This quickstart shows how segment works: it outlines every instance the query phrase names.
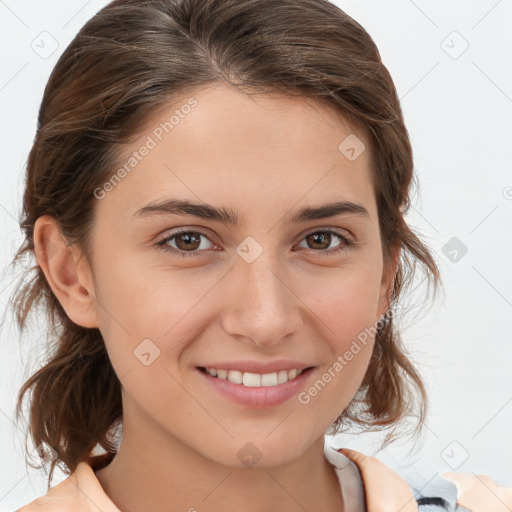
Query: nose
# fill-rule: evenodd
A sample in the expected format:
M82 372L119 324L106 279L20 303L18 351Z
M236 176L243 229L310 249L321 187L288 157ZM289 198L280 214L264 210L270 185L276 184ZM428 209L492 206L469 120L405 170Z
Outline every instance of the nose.
M290 273L285 271L282 266L275 265L275 261L265 257L263 252L256 261L249 263L241 259L237 261L231 271L231 275L227 275L228 289L222 315L222 321L223 327L227 334L236 337L245 342L263 346L269 346L278 344L286 337L298 332L303 322L301 314L301 306L302 302L293 289L293 281L290 277Z

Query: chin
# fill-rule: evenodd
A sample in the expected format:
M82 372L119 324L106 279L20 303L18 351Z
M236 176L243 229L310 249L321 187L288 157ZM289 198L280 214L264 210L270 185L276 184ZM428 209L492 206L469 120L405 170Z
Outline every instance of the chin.
M214 458L218 462L227 466L235 467L241 469L256 469L271 468L287 464L298 458L309 448L308 440L304 439L292 439L290 435L289 426L287 431L283 429L282 435L277 435L276 431L268 435L267 431L264 433L259 432L252 437L246 433L243 437L236 437L230 441L229 446L224 446L221 453L217 453Z

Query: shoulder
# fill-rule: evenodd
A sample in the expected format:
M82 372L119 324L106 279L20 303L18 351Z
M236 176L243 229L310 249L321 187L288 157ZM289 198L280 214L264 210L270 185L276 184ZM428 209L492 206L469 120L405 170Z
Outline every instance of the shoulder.
M57 485L51 488L46 494L19 508L16 512L66 512L71 509L70 507L77 512L90 512L81 505L77 483L77 475L74 473L68 477Z
M103 512L120 512L108 497L103 489L94 472L94 463L92 468L89 462L81 462L70 476L49 490L46 495L40 497L15 511L16 512L95 512L99 510Z
M434 476L427 481L417 474L401 475L376 458L351 449L341 448L335 450L355 463L360 472L363 482L368 512L381 512L383 506L403 512L451 511L458 512L486 512L492 510L505 512L512 510L512 487L506 487L499 485L489 476L469 473L437 472L433 471Z

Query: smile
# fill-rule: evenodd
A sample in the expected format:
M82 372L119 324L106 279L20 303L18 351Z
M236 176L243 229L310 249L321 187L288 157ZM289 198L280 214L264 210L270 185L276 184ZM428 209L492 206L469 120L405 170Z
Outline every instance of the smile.
M242 369L226 369L219 364L219 368L204 366L197 366L196 370L203 392L222 396L240 405L257 409L262 409L274 407L292 398L306 386L306 382L310 380L315 367L298 364L290 365L283 367L286 363L282 362L272 362L274 368L260 368L266 365L256 364L245 363L238 362L237 365ZM254 366L260 366L259 370L267 373L256 373ZM243 370L252 368L252 372ZM276 370L270 373L271 369ZM275 368L281 366L281 369Z
M228 370L212 368L201 368L201 370L216 378L228 381L235 384L240 384L247 387L259 387L263 386L268 387L283 384L294 379L302 373L302 369L283 370L276 372L263 374L247 372L243 372L236 370Z

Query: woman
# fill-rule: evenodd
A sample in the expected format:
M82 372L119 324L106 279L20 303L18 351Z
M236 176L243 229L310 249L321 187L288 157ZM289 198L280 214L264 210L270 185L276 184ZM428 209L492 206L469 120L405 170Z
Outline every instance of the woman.
M417 412L419 433L428 410L424 385L401 344L392 315L418 263L435 286L440 274L428 249L404 222L413 174L412 151L394 85L369 34L336 6L322 0L147 0L115 0L85 24L59 60L44 92L36 139L28 160L22 227L27 237L16 258L34 254L38 264L32 280L18 291L14 301L21 329L34 305L42 299L48 313L54 347L46 365L25 383L19 395L18 413L25 393L31 389L30 436L50 462L48 493L20 511L65 509L133 512L144 508L156 511L357 510L480 510L478 501L512 504L512 491L487 480L492 497L480 493L482 478L466 474L439 475L434 491L426 494L373 457L348 449L336 450L324 443L324 436L355 425L397 429L404 417ZM57 464L71 476L50 490L52 472Z

